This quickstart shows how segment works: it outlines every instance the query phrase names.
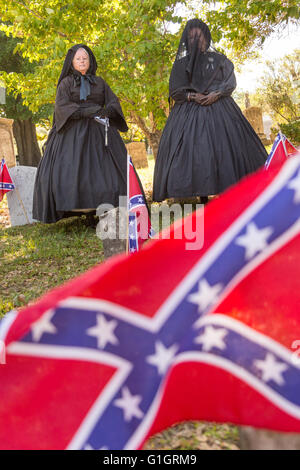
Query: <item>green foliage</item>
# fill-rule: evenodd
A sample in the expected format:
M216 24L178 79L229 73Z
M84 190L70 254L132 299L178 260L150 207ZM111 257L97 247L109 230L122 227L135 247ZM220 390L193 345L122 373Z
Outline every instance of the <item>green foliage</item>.
M48 118L52 112L53 106L47 104L39 107L34 115L26 105L25 107L22 97L22 90L16 88L12 79L12 77L19 76L26 76L29 74L33 74L35 69L35 64L30 63L28 59L24 59L18 52L19 41L17 38L7 37L4 33L0 31L0 68L2 80L7 88L6 101L5 105L0 106L7 118L24 120L32 118L34 122L38 122L42 119Z
M291 54L287 55L283 58L279 60L271 62L267 62L268 69L262 80L262 86L256 91L257 99L260 105L267 107L274 120L279 123L297 121L300 115L300 96L299 91L300 69L300 50L296 50Z
M178 20L173 15L173 8L178 2L171 0L122 1L98 0L72 0L67 2L59 0L42 0L31 2L8 0L0 0L1 15L4 22L0 27L5 33L20 39L15 49L31 62L36 64L33 72L25 73L1 73L8 89L21 93L25 104L35 113L42 105L55 102L55 87L66 52L75 43L86 43L93 49L99 64L98 73L105 78L122 101L126 115L146 133L155 131L162 128L166 119L168 90L168 79L171 65L176 49L177 38L168 31L167 22Z
M121 100L127 119L138 126L148 139L163 128L168 112L168 80L171 67L177 48L180 31L175 34L171 32L170 25L175 23L179 26L185 22L184 15L176 16L177 6L187 3L172 0L0 0L1 17L0 30L17 40L14 50L35 66L33 70L0 74L9 90L22 95L23 102L33 112L37 112L42 105L55 102L55 88L65 55L69 47L76 43L85 43L93 49L99 64L98 73L106 79ZM212 29L213 38L216 43L225 37L225 43L220 43L220 47L231 46L231 55L244 59L250 47L258 41L262 42L276 24L299 17L299 8L297 0L282 1L278 0L259 1L241 0L226 0L219 2L203 0L199 12L204 20L207 11L207 20Z
M274 30L276 26L283 25L289 22L297 22L300 17L300 11L299 0L225 0L218 2L219 9L213 7L211 0L203 0L203 2L212 6L207 16L208 22L210 23L215 41L219 41L221 38L225 39L226 48L231 47L233 52L239 57L241 61L248 57L251 49L255 51Z
M299 120L285 124L284 123L280 124L280 128L281 130L292 143L293 144L297 146L300 145L300 118Z

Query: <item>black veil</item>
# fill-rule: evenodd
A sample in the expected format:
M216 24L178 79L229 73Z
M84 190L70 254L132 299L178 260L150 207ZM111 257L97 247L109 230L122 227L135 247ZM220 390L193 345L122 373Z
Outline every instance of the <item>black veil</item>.
M175 91L184 90L190 90L201 93L205 93L216 71L225 60L225 56L217 51L212 44L211 34L208 26L202 21L198 19L192 19L187 22L181 37L177 53L171 72L169 83L169 93L171 97Z

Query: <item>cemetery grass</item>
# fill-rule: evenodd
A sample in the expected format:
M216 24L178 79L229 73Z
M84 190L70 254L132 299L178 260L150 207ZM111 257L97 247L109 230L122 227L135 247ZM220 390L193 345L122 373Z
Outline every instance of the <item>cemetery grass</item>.
M0 250L2 281L2 286L0 298L0 318L13 309L18 309L36 300L50 289L55 287L73 278L99 263L103 262L103 252L101 243L94 230L85 225L85 217L76 217L62 220L55 224L35 224L18 227L10 227L6 196L0 204ZM142 448L149 450L223 450L227 449L238 450L239 443L237 427L225 424L223 425L212 423L188 421L173 426L149 439ZM149 158L149 168L137 170L142 181L148 202L151 202L152 177L154 165L154 159Z
M95 235L95 229L85 226L85 216L66 219L54 224L35 224L18 227L0 228L0 250L2 281L0 300L0 316L12 309L21 307L35 300L51 289L77 276L103 260L103 253L101 240ZM4 204L2 200L2 210Z

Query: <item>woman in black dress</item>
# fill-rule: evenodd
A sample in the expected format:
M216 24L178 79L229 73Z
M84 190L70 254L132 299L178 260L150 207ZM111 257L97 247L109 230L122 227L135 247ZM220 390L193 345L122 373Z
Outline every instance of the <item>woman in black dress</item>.
M256 170L263 165L267 157L266 151L259 138L231 96L236 86L233 64L222 54L216 51L211 45L211 37L208 25L197 19L188 21L182 35L176 58L170 75L169 94L175 103L162 134L154 171L153 201L161 201L167 198L178 198L202 196L201 201L206 203L208 196L220 193L246 175Z
M96 74L97 64L93 53L87 46L80 44L72 47L67 53L57 87L53 125L46 143L44 155L38 167L34 190L33 209L33 218L49 224L69 215L93 211L102 203L108 203L118 207L119 195L126 195L127 151L118 131L126 132L128 128L118 99L104 80ZM95 120L96 116L109 118L109 125L107 135L105 137L105 126Z

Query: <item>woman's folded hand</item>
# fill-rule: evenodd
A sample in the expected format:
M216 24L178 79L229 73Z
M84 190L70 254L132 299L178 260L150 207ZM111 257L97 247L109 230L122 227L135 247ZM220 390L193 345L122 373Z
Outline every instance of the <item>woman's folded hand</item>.
M190 93L190 101L193 101L201 105L201 106L205 106L210 105L216 101L220 98L220 93L218 92L212 92L208 94L194 93Z
M200 93L191 92L190 94L189 92L189 101L193 101L199 104L202 104L202 100L208 96Z

